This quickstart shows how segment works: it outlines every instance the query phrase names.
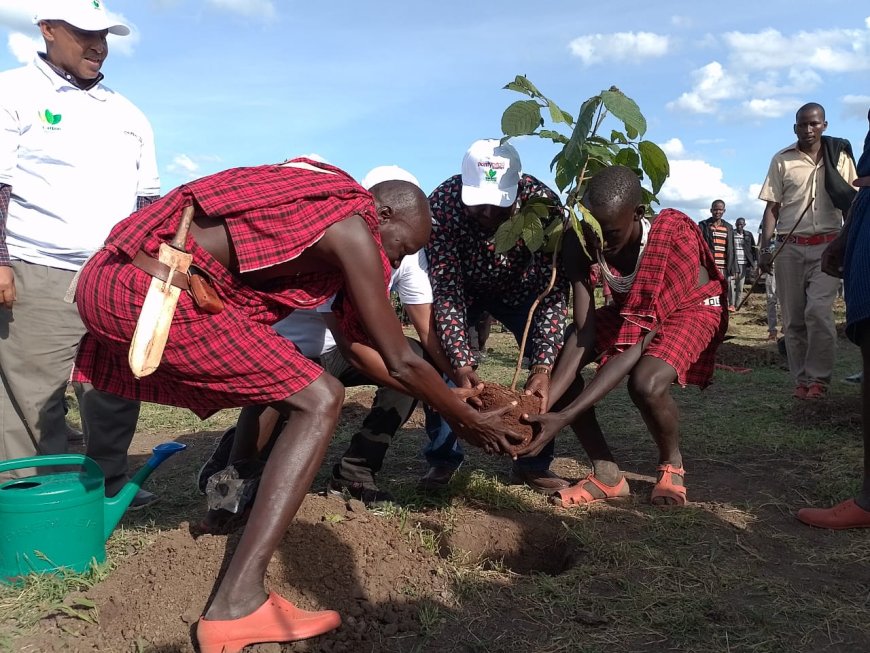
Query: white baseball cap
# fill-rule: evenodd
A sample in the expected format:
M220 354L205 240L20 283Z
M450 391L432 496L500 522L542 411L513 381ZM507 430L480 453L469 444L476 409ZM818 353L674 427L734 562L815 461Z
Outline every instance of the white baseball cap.
M366 174L360 182L360 185L367 190L380 183L388 181L405 181L413 184L419 188L421 187L419 182L415 176L406 170L396 165L377 166Z
M462 184L461 199L466 206L491 205L502 207L509 207L515 202L522 170L519 156L515 148L509 144L501 144L498 139L477 140L470 146L462 161Z
M130 27L112 19L107 12L102 0L38 0L37 11L33 20L34 24L47 20L61 20L81 30L95 32L105 30L114 35L125 36L130 34Z

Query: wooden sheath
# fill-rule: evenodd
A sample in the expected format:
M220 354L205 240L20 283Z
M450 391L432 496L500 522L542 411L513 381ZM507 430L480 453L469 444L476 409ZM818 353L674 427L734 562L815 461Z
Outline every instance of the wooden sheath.
M152 278L128 352L128 361L132 372L137 379L153 373L159 366L167 341L172 320L181 291L181 289L157 278ZM162 243L159 249L158 260L170 267L169 279L173 276L173 272L187 273L192 261L192 255L185 251L185 243L194 213L193 206L185 206L178 229L171 243Z

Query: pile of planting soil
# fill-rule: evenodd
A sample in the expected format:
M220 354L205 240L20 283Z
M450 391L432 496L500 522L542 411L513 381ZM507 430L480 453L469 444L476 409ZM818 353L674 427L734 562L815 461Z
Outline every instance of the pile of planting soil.
M741 345L730 342L724 342L719 347L716 354L716 363L725 366L738 368L778 367L782 361L778 351L774 348Z
M522 443L511 447L512 451L517 451L529 443L533 436L533 430L531 426L520 421L522 414L536 415L540 413L541 401L539 397L532 395L526 395L521 392L513 391L501 385L487 382L481 395L478 397L482 403L481 411L486 411L506 407L516 400L517 404L503 415L503 422L510 429L523 437Z

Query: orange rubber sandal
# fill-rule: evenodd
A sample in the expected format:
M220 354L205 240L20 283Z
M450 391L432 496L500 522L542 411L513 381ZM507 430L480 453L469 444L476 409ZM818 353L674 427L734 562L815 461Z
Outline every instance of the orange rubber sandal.
M550 497L550 502L562 508L581 505L586 505L598 502L616 499L626 499L630 494L630 490L624 475L615 486L610 486L603 483L595 477L593 472L568 488L556 492ZM602 497L595 497L585 487L587 482L598 488L605 495Z
M681 467L675 467L669 464L664 465L660 465L656 468L657 472L661 473L661 477L656 483L651 494L651 504L662 507L669 507L673 505L682 506L687 505L687 488L683 485L678 485L674 484L672 476L677 475L683 478L685 477L685 470ZM656 499L662 498L668 498L674 500L676 504L656 503Z
M312 612L299 609L281 596L272 591L263 605L249 615L234 620L211 620L201 617L197 625L196 634L200 653L238 653L251 644L271 642L286 642L306 639L326 633L340 626L341 618L337 612L330 610Z

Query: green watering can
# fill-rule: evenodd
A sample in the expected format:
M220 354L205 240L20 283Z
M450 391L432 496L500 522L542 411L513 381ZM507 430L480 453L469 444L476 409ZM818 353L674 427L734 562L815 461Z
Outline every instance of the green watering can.
M80 454L57 454L17 459L0 462L0 473L23 468L58 466L81 466L81 471L55 473L17 478L0 484L0 583L14 583L27 573L56 571L60 568L68 568L78 572L86 571L94 560L99 564L106 560L105 543L144 481L156 467L175 453L187 448L183 443L167 442L154 447L152 455L146 463L114 498L105 498L104 475L95 461Z

